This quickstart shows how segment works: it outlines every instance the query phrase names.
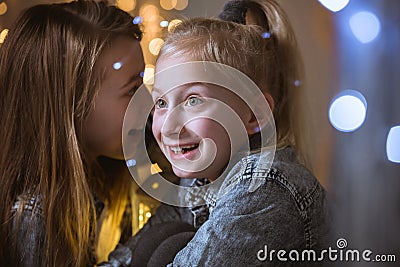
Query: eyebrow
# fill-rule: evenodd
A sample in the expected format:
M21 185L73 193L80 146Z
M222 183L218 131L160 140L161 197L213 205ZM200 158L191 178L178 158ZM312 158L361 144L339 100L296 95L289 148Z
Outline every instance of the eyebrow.
M184 87L182 88L187 89L189 87L191 87L197 85L204 85L207 83L199 82L189 82L191 83L186 83L179 86L180 87ZM161 89L157 87L153 86L152 91L152 92L160 94L161 93L160 91ZM173 88L176 89L176 87Z

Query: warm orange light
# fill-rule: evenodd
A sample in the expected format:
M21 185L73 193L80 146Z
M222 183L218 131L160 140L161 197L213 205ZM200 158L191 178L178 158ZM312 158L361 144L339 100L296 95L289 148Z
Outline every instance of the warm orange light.
M151 165L151 174L160 173L162 172L161 168L159 167L157 163L155 163Z
M185 10L183 9L187 8L188 4L188 0L177 0L177 3L175 7L176 10Z
M178 0L160 0L160 4L163 9L167 10L171 10L176 7Z
M155 16L159 17L159 10L156 6L152 5L144 5L140 8L139 13L139 15L145 19L147 20L152 17Z
M168 27L168 31L171 32L173 28L182 22L181 20L177 19L170 21Z
M160 38L155 38L151 40L149 44L149 49L150 53L151 53L156 56L158 55L161 48L164 43L164 40Z
M4 43L4 42L9 31L8 29L3 29L0 34L0 44Z
M0 15L4 15L7 11L7 4L5 2L1 2L3 3L0 3Z
M129 12L133 10L136 6L136 0L117 0L116 3L117 6L121 9L127 12Z

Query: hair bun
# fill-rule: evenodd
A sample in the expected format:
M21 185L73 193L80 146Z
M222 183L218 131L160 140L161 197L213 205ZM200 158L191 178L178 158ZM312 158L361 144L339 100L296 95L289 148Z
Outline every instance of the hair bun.
M224 5L223 9L219 15L218 16L219 19L226 21L230 21L241 24L246 24L246 17L247 7L245 1L241 0L231 0Z

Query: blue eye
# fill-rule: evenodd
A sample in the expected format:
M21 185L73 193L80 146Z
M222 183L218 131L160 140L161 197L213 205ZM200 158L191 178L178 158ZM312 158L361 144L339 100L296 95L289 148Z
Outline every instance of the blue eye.
M195 106L199 104L203 103L203 100L199 99L201 98L195 97L191 97L187 100L186 105L189 106Z
M165 102L163 99L158 99L156 102L156 108L166 108L167 106L166 100Z

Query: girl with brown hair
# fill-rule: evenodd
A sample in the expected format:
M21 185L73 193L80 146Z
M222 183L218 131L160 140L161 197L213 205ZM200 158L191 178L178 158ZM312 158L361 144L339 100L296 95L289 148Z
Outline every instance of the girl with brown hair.
M140 42L142 33L129 14L103 1L79 1L69 3L37 5L28 9L20 15L0 49L0 123L2 127L0 134L0 204L0 266L89 266L105 259L122 237L121 223L127 201L131 180L122 174L124 165L121 140L123 117L132 95L141 84L144 65ZM122 262L131 260L121 257Z

